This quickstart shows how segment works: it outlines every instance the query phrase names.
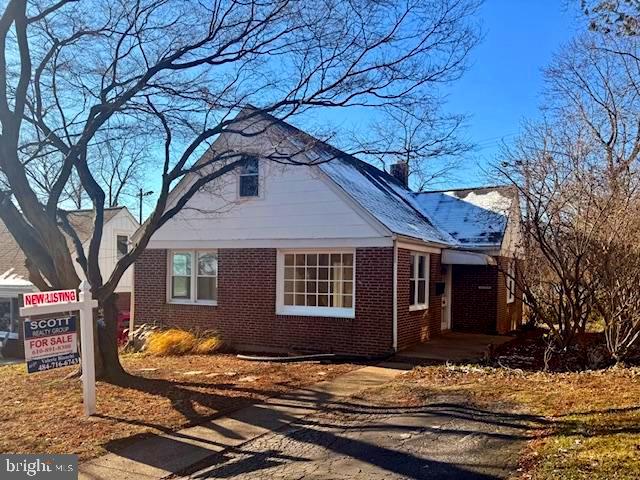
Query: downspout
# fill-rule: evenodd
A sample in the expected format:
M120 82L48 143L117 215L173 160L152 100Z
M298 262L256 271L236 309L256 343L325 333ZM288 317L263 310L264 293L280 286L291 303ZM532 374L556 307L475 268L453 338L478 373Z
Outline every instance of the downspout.
M398 307L397 309L398 297L397 293L398 275L398 252L397 239L394 235L393 240L393 259L392 296L393 311L392 314L392 345L393 351L397 352L398 348L398 320L397 315Z

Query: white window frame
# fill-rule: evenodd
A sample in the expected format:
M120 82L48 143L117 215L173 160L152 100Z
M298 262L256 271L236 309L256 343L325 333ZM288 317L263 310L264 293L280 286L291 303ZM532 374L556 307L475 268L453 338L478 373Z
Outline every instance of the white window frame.
M197 269L198 253L214 253L218 256L218 250L214 249L176 249L168 251L167 260L167 278L166 299L168 304L205 305L214 306L218 305L218 300L197 300L197 280L199 276ZM187 253L191 255L190 295L190 299L180 299L172 297L173 255L181 253ZM219 270L217 270L216 281L216 292L218 292L219 280Z
M127 233L123 231L116 231L114 232L115 238L114 242L115 244L115 259L117 263L121 257L122 259L118 250L118 237L126 237L127 239L127 253L129 252L130 240L130 235Z
M425 310L429 308L430 290L430 254L416 251L411 251L411 262L413 262L413 270L415 277L408 279L414 281L414 291L410 293L410 302L409 309L410 311ZM424 280L425 284L425 303L416 303L418 298L418 292L419 276L418 269L420 257L424 257L425 271L425 276Z
M506 279L506 303L509 304L515 302L515 291L516 287L515 276L515 260L511 259L508 266L507 270Z
M318 248L314 249L278 249L277 256L276 287L277 287L276 310L276 315L326 317L351 319L355 318L357 265L356 254L356 249L325 248ZM284 258L285 254L353 254L353 278L352 307L348 308L313 306L293 306L284 304Z
M262 198L263 185L261 180L262 178L261 164L260 159L256 156L249 156L257 161L257 173L245 174L247 173L242 173L242 165L237 168L237 182L236 195L239 200L245 200L258 199ZM258 195L246 196L241 195L241 179L246 176L257 176L258 191Z

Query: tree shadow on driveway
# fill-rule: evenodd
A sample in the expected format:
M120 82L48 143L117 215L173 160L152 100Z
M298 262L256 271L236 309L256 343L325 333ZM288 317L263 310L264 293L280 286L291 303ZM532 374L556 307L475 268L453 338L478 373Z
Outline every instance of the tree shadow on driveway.
M198 388L196 383L138 378L122 387L139 389L169 399L173 407L198 428L197 434L186 431L174 432L151 419L143 421L109 417L113 420L133 423L162 431L165 435L146 434L125 441L111 441L105 448L129 460L177 473L192 474L199 478L216 478L268 476L276 469L285 477L312 475L331 478L353 470L367 471L368 476L408 478L458 478L479 479L502 478L514 468L518 452L534 430L547 428L546 419L531 416L486 411L460 403L441 402L419 407L384 407L333 398L328 394L312 389L303 389L273 398L265 403L251 405L250 401L229 404L229 409L247 407L230 413L202 416L198 414L198 407L223 404L229 400L188 388ZM186 455L197 462L187 470L175 460ZM243 431L245 427L261 429L258 441ZM214 418L223 414L240 430ZM342 465L340 471L326 470L326 465Z

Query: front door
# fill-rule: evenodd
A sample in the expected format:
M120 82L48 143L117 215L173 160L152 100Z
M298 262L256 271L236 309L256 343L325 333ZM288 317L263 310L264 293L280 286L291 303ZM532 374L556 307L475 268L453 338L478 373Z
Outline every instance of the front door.
M444 275L445 286L444 293L442 297L441 331L450 330L451 328L451 289L452 267L451 265L446 265L446 272Z

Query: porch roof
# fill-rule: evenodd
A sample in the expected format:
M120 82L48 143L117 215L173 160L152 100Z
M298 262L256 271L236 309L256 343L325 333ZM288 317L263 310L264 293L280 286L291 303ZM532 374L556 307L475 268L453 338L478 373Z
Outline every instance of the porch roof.
M441 263L446 264L471 265L496 265L496 260L492 257L483 253L463 251L461 250L446 249L442 250Z

